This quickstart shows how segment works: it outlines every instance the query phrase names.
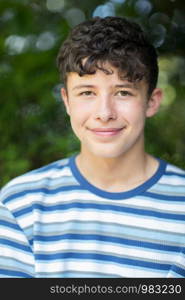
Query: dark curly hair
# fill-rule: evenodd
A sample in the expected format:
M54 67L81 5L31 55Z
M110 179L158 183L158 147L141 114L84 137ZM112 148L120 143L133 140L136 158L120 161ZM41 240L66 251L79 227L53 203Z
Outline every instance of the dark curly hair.
M140 80L145 79L148 84L148 93L150 94L157 85L158 71L157 54L154 48L139 25L134 22L121 17L107 17L105 18L95 17L76 26L72 30L68 38L64 41L57 57L57 65L61 74L61 78L66 86L67 74L70 72L77 72L81 77L85 74L94 74L98 68L108 74L112 72L104 67L105 63L107 62L118 69L118 74L120 78L125 78L132 82L140 81Z

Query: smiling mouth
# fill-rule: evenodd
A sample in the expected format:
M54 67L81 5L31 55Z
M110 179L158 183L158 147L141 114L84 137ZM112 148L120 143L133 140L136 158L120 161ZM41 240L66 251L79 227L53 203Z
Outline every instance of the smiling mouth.
M124 127L122 128L98 128L90 129L90 131L96 135L101 136L106 136L104 137L109 136L107 137L111 136L114 136L120 133L124 128Z

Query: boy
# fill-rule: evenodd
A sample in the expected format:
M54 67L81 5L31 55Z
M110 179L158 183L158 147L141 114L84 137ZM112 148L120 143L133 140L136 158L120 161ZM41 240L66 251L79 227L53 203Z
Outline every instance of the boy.
M0 243L1 264L0 271L1 277L184 277L185 273L184 240L185 172L182 170L146 153L144 146L144 128L146 118L155 115L159 108L162 97L162 91L156 87L158 74L157 57L154 47L148 42L139 25L120 17L108 17L104 18L94 18L75 27L60 49L57 62L64 84L61 93L74 132L81 142L81 149L78 155L58 161L14 179L1 190L1 238Z

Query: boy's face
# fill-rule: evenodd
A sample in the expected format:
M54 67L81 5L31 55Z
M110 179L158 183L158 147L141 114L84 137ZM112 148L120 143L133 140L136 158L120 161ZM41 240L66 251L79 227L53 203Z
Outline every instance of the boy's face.
M69 73L67 81L67 91L63 88L61 91L65 106L70 117L72 129L81 142L81 149L82 153L90 153L99 157L110 158L114 158L122 156L127 152L132 150L137 151L143 147L144 143L144 126L146 117L151 117L156 113L159 107L161 98L161 90L155 89L150 97L147 96L147 85L144 80L137 83L133 83L126 80L121 80L118 76L117 70L108 64L105 66L114 72L108 75L98 69L94 75L85 75L80 77L77 73Z

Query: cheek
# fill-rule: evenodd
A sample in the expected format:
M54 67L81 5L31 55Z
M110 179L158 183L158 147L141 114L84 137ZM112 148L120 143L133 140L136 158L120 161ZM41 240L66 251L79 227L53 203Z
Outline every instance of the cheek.
M140 103L133 103L129 102L131 103L127 103L124 105L120 105L118 110L120 115L124 118L130 123L136 123L140 122L145 119L145 106Z
M80 107L73 107L70 112L70 121L72 129L74 133L79 140L82 141L83 137L84 129L85 129L85 125L88 119L89 119L87 111L85 111Z
M76 105L75 104L70 106L70 115L71 123L73 126L74 127L80 127L78 126L83 125L90 116L91 110L89 105L83 105L79 103L80 104Z

